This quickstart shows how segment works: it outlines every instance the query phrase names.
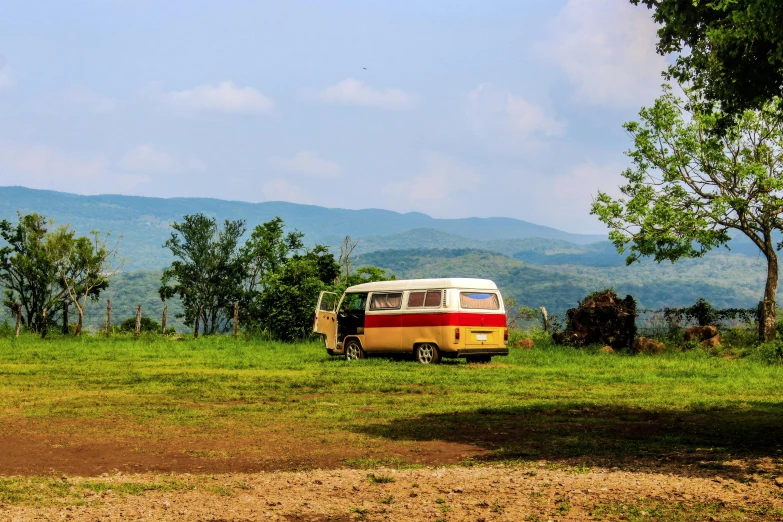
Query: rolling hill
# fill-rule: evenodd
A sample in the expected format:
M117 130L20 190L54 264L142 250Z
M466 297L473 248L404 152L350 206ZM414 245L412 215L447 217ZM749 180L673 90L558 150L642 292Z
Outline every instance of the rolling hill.
M121 254L127 259L127 270L145 269L150 270L160 269L170 262L169 254L161 247L170 234L170 223L181 219L183 215L202 212L220 219L245 219L249 228L279 216L284 219L288 227L302 231L309 244L320 243L336 247L346 235L358 238L398 234L416 229L430 229L471 239L498 240L538 237L584 244L604 240L606 236L573 234L515 219L497 218L438 219L419 213L399 213L380 209L348 210L280 202L250 203L199 198L157 198L111 195L86 196L17 187L0 187L0 218L15 220L17 211L42 213L60 223L68 223L80 233L86 233L92 230L108 231L123 237L120 246Z
M0 217L15 220L17 211L42 213L60 223L69 223L82 233L96 229L121 235L120 251L127 261L123 272L116 277L100 302L88 307L87 323L96 326L104 322L105 298L111 298L116 321L134 316L137 305L143 306L144 314L159 321L163 305L157 294L161 269L172 260L162 245L171 233L170 224L187 213L203 212L221 219L245 219L250 227L280 215L290 228L301 229L310 245L318 242L335 246L347 235L359 240L357 265L377 265L403 278L456 276L485 277L495 280L506 295L529 307L545 306L553 313L560 313L594 290L609 288L635 297L643 309L690 305L702 296L718 307L750 307L756 304L762 292L765 268L755 246L747 239L735 238L731 250L720 249L701 259L662 264L646 261L629 267L604 236L579 235L507 218L437 219L418 213L401 214L383 210L348 210L275 202L254 204L207 199L183 198L164 199L121 196L83 196L15 187L0 187ZM182 305L175 300L168 303L170 324L183 327L175 317Z

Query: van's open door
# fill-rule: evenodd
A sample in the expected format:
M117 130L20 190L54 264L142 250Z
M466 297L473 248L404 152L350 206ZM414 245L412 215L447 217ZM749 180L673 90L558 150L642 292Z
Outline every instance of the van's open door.
M338 298L337 294L325 291L320 293L318 302L315 313L313 332L324 335L327 350L334 350L336 346L337 325L336 316L336 310Z

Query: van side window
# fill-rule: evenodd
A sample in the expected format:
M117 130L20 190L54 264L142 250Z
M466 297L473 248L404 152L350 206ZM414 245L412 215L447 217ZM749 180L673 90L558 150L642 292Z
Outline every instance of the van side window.
M408 308L429 307L439 307L441 304L442 291L438 290L430 290L426 291L417 291L409 293L407 306Z
M500 308L499 300L497 294L474 292L460 292L460 307L464 309L474 309L497 310Z
M386 293L382 294L373 294L371 299L370 310L387 310L400 309L402 302L402 293Z
M441 303L441 296L442 292L438 291L428 290L426 296L424 306L427 307L439 307Z

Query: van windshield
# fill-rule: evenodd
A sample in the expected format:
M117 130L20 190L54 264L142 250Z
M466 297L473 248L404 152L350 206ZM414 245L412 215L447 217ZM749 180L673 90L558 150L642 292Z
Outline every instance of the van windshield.
M460 292L460 307L464 309L474 309L499 310L500 304L497 294L492 293L470 292Z
M363 294L346 294L340 307L341 311L350 311L357 310L364 311L366 306L367 294L365 293Z

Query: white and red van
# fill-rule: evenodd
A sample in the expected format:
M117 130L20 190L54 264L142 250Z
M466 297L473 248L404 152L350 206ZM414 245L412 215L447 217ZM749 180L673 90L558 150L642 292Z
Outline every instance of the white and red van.
M438 363L442 357L464 357L470 362L489 362L492 356L508 355L506 317L502 297L494 282L484 279L459 278L398 280L367 283L349 287L338 301L337 293L322 292L317 303L313 331L324 336L327 352L331 355L343 355L349 360L362 358L371 353L399 354L412 353L420 363Z

